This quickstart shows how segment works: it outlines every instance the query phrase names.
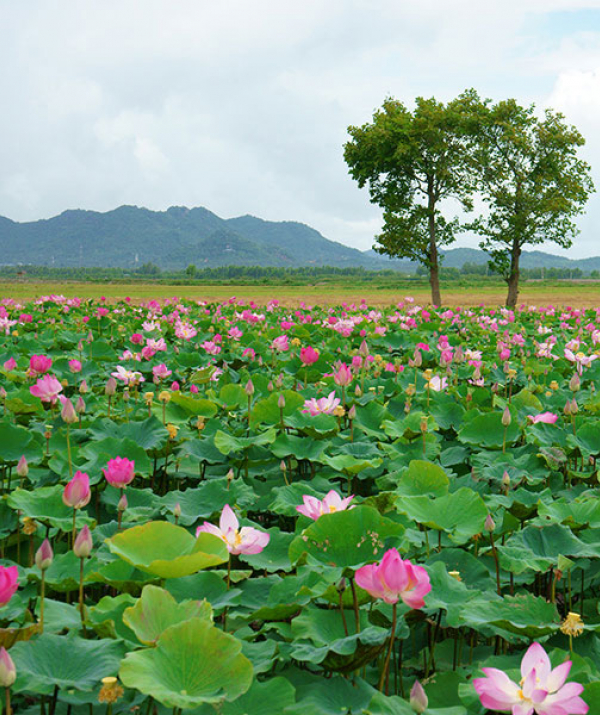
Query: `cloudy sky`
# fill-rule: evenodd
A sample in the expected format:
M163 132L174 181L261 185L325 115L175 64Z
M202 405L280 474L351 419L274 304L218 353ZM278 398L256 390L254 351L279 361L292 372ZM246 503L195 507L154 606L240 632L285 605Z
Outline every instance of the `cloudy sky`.
M381 213L349 177L342 155L348 125L365 123L388 95L410 104L415 96L433 96L446 102L470 86L494 100L513 96L522 103L559 109L588 139L582 155L591 163L596 186L600 187L600 0L271 0L26 0L0 0L0 215L19 221L47 218L72 207L105 211L127 203L162 211L171 205L204 206L225 218L248 213L270 220L295 220L308 223L332 239L366 250L380 227ZM600 255L600 195L594 196L579 224L582 232L569 256Z

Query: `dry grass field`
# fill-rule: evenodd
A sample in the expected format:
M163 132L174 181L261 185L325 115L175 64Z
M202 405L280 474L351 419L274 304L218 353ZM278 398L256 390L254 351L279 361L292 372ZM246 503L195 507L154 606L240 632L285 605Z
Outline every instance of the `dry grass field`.
M25 301L53 293L62 294L68 297L97 298L104 296L112 302L129 296L135 302L152 299L177 297L212 302L225 300L233 296L262 305L277 297L283 305L296 306L303 301L310 304L327 305L338 305L343 302L360 302L363 298L371 306L388 306L402 300L406 296L412 296L419 304L429 304L430 294L425 286L402 286L396 289L359 286L355 288L347 284L333 285L329 284L305 286L260 286L214 285L188 286L155 284L127 284L71 282L34 282L0 281L0 298L12 298ZM531 305L548 305L584 307L588 308L600 306L600 282L588 281L555 283L551 284L524 283L520 295L520 302ZM471 287L449 285L441 287L444 305L451 306L498 306L504 303L506 291L503 285L476 284Z

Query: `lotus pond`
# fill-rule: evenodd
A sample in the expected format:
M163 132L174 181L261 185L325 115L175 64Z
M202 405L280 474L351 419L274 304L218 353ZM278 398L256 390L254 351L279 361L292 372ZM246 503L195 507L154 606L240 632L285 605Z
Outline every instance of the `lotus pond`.
M233 298L220 304L172 300L112 304L53 295L23 305L7 298L0 304L0 692L5 709L21 714L185 713L235 715L411 715L480 715L493 712L548 715L600 714L600 507L597 459L600 454L600 310L523 307L520 311L422 308L409 298L386 310L364 304L286 309L275 300L262 307Z

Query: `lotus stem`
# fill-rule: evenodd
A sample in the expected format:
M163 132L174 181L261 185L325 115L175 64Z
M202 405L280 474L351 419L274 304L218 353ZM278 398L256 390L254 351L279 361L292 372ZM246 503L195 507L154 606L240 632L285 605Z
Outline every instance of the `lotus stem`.
M498 555L496 547L494 541L492 532L490 532L490 538L491 546L495 564L496 574L497 592L499 596L501 596L500 571Z
M6 715L12 715L10 689L8 686L6 689L5 687L5 711Z
M67 423L66 430L67 452L68 459L69 477L71 478L73 477L72 464L71 446L70 441L70 425L71 424Z
M79 592L79 607L82 626L84 635L87 635L86 630L85 622L84 605L84 559L81 557L80 562Z
M355 622L356 634L360 633L360 620L358 600L356 590L354 579L352 576L350 579L351 588L353 599L353 605L355 617Z
M41 585L41 592L40 615L40 623L39 621L40 629L40 633L43 634L44 628L44 609L45 587L45 569L42 570Z
M397 621L397 603L393 603L393 608L392 623L390 639L388 648L382 671L380 677L378 687L379 691L383 691L384 685L386 682L395 637ZM388 689L386 683L386 696Z

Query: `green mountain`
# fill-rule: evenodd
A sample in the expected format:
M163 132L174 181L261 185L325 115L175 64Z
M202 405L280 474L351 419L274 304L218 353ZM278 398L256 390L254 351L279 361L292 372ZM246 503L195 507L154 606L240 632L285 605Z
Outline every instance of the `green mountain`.
M297 222L271 222L248 216L225 220L204 208L171 207L165 213L132 206L123 206L107 213L79 210L70 210L50 219L24 223L19 223L0 217L0 241L3 265L26 264L83 267L95 266L132 268L150 262L164 269L181 269L192 263L199 268L227 265L250 265L292 267L318 265L343 266L361 266L375 269L381 266L381 261L357 250L329 240L310 227Z
M278 222L267 221L248 215L225 220L203 207L191 208L175 206L163 212L132 206L122 206L106 213L81 210L70 210L50 219L21 223L0 216L0 246L2 250L0 261L3 265L31 264L64 267L118 267L132 269L150 262L164 269L182 269L193 263L199 268L229 265L250 265L284 267L318 266L357 267L376 270L391 269L414 274L418 266L407 259L390 259L371 250L364 252L327 239L316 230L302 223L288 221ZM522 268L551 267L581 269L585 272L600 268L600 257L575 260L538 251L523 252ZM455 248L443 252L443 266L461 268L465 262L485 264L489 258L483 251L469 248Z

